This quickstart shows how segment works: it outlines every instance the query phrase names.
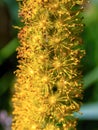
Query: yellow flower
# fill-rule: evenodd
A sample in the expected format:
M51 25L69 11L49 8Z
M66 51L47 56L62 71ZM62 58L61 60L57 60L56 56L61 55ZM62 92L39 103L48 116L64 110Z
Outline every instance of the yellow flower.
M82 81L80 67L80 61L83 56L84 51L80 49L82 45L81 46L81 41L80 34L83 29L83 25L81 21L80 13L82 8L81 7L84 0L21 0L19 8L19 15L21 16L24 26L17 35L20 41L20 45L17 50L18 52L17 58L19 63L18 68L15 73L16 73L16 82L14 87L15 91L12 98L13 108L13 115L12 130L76 130L77 119L74 118L73 113L79 111L81 103L80 101L82 98ZM77 9L77 4L79 6Z

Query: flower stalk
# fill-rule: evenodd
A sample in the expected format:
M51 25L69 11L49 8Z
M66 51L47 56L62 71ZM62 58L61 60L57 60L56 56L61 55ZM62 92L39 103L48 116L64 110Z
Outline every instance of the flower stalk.
M15 89L12 100L14 109L13 111L13 115L12 130L76 130L77 119L73 115L74 112L78 112L80 108L82 96L82 86L83 86L81 73L80 66L80 61L84 54L84 50L81 50L82 42L80 34L83 29L82 18L79 16L82 10L83 0L21 0L19 7L19 16L21 17L24 24L23 28L19 30L18 37L21 45L17 49L18 53L17 57L19 62L18 69L15 71L17 79L14 87Z

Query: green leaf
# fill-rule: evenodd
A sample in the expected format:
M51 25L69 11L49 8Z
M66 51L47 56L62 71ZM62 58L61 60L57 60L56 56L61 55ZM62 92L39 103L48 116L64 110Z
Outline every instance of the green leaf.
M95 67L97 68L93 68L95 69L93 70L87 74L84 78L84 89L88 88L90 85L98 80L98 67Z
M12 86L14 77L13 74L9 73L7 73L1 78L0 79L0 96L4 94L7 90L8 88Z
M17 39L16 38L14 39L8 43L5 47L1 49L0 54L0 64L1 64L9 57L14 53L16 49L19 44Z
M98 120L98 102L94 103L92 103L86 104L81 107L80 112L83 114L75 113L75 116L79 118L81 120Z

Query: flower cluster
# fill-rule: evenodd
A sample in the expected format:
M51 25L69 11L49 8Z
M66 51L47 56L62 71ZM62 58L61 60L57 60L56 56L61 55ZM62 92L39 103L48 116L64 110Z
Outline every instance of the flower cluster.
M13 113L14 117L13 116L12 130L75 130L77 119L74 118L73 113L79 111L80 105L80 101L82 98L82 81L80 67L80 61L83 56L84 52L81 48L82 41L80 37L80 34L83 29L82 18L80 17L80 13L82 9L83 0L23 0L20 3L20 7L19 14L22 18L22 22L24 23L24 27L19 31L18 37L20 41L20 45L17 50L19 55L17 56L19 64L16 73L17 79L15 85L15 92L12 99L14 109Z

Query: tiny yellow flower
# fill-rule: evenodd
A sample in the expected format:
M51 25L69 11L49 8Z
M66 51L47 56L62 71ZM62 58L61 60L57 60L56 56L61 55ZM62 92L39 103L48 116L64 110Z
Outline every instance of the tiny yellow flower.
M82 5L84 2L84 0L21 0L19 6L19 16L21 17L21 21L24 23L24 27L19 31L18 36L21 45L17 48L18 54L17 56L19 65L16 71L16 82L14 86L14 93L12 98L13 108L13 113L12 130L76 130L77 120L73 115L74 113L79 111L81 103L80 101L82 98L82 86L83 86L81 73L80 66L80 62L85 52L81 48L81 39L80 34L83 29L82 18L81 20L80 14L82 10ZM79 8L75 7L79 4Z

